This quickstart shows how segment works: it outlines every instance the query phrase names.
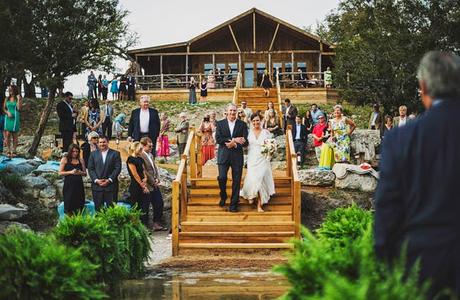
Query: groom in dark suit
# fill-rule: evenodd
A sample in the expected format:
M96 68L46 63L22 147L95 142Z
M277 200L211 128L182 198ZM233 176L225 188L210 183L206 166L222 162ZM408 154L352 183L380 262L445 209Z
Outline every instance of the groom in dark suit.
M121 160L119 152L108 147L108 138L104 136L99 136L98 150L92 152L89 158L88 167L88 171L91 179L92 185L93 200L94 200L96 210L99 211L104 203L108 206L112 205L114 201L117 202L118 184L118 176L121 171Z
M227 108L227 118L217 122L216 135L216 142L219 144L217 160L219 174L217 179L218 179L220 191L220 200L219 205L224 208L227 197L226 187L227 181L227 174L230 166L232 170L232 192L229 212L238 212L239 194L244 161L243 154L243 147L248 146L248 129L246 123L238 119L237 118L237 107L233 104L229 104Z

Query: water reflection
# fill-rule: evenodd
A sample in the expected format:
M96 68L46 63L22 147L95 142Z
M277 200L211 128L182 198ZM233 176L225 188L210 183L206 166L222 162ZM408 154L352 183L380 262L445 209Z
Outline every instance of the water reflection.
M143 280L133 280L125 281L120 288L119 293L115 299L135 300L152 299L197 300L231 300L274 299L282 295L287 289L287 284L282 277L275 275L270 272L255 272L229 269L225 270L198 272L160 271L158 270L154 271Z

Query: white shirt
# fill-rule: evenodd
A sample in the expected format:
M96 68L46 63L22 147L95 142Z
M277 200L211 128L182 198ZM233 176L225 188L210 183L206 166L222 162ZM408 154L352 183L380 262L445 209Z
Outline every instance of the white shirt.
M227 119L230 131L231 136L233 136L234 126L235 128L236 118L233 122Z
M101 151L102 159L104 165L106 160L106 159L108 151L108 150L104 151Z
M296 133L295 140L300 139L298 140L302 139L300 137L301 126L300 124L296 124Z
M406 125L407 120L407 116L403 118L401 116L400 118L398 126L399 127Z
M371 126L375 126L376 120L378 116L378 113L377 112L373 112L373 118L372 116Z
M147 110L140 109L140 132L143 133L148 133L149 131L149 118L150 116L148 108Z

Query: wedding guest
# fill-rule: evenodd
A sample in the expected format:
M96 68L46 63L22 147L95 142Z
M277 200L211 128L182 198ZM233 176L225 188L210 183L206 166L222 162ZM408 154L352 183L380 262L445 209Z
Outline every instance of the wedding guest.
M87 119L88 115L89 108L90 102L89 100L84 100L83 104L80 109L78 115L78 123L80 123L80 131L79 135L81 139L85 139L84 138L86 134L86 124L85 120Z
M193 104L192 105L197 103L196 94L196 90L197 84L194 77L193 76L190 78L189 91L189 104Z
M394 126L397 127L401 127L405 125L410 121L407 116L407 107L404 105L403 105L399 107L399 116L394 118Z
M97 90L98 92L97 97L98 101L100 98L102 101L102 87L103 89L102 82L102 74L99 74L97 81Z
M207 83L205 78L203 76L203 78L200 85L200 103L206 102L207 98Z
M318 108L317 104L313 104L312 103L310 113L311 111L311 117L313 125L316 125L319 121L318 117L321 115L325 116L325 113ZM327 122L326 116L325 119Z
M241 103L241 105L240 110L241 108L244 112L245 116L249 119L253 113L252 109L247 106L247 103L244 99Z
M239 108L237 111L237 117L238 119L243 121L248 124L249 123L249 119L242 108Z
M95 76L93 71L90 71L90 75L88 75L87 83L88 91L88 99L95 98L97 98L96 85L97 87L97 79ZM67 149L66 147L65 149Z
M156 109L149 107L150 97L146 95L142 95L139 102L140 104L140 108L134 109L131 114L129 122L128 133L128 141L140 141L141 138L147 136L151 139L154 144L154 149L156 149L156 143L160 130L160 121L158 113ZM155 152L152 153L155 155Z
M113 105L112 105L110 100L107 99L101 109L103 113L104 117L102 124L102 133L109 138L109 141L112 137L112 119L114 115L114 110Z
M373 107L373 111L370 116L369 125L369 129L376 130L380 130L382 126L382 120L381 113L379 109L379 105L378 104L374 104Z
M350 162L350 136L356 127L353 121L343 115L343 109L341 105L336 105L334 108L334 118L330 119L329 129L331 130L331 137L323 145L321 150L320 167L324 168L331 169L334 163L343 163Z
M102 85L102 96L103 100L107 100L108 90L109 81L106 79L106 75L103 75L103 77L101 81Z
M302 124L305 125L306 128L309 133L312 131L313 125L311 114L311 113L308 109L305 113L304 117L302 119Z
M330 67L327 67L326 71L324 73L324 82L325 88L332 88L332 70L331 72Z
M16 157L17 153L16 151L18 144L18 137L20 129L20 111L22 107L22 97L19 93L18 87L14 85L10 85L8 88L8 96L5 100L3 104L3 111L5 114L4 121L4 125L5 143L7 150L7 157Z
M154 158L152 154L153 144L149 137L143 137L140 142L143 148L141 155L144 163L144 171L146 175L146 185L149 192L147 195L148 201L147 206L146 204L147 209L144 209L146 214L144 218L148 221L149 207L151 203L153 207L153 224L152 229L155 231L167 231L168 229L161 224L162 217L163 213L163 205L164 207L163 198L159 186L160 182L160 178L158 170L155 164Z
M63 151L67 151L67 150L72 142L74 137L74 132L76 132L76 127L75 122L77 115L77 113L74 109L72 104L73 94L69 92L64 93L65 99L59 102L56 107L57 112L59 119L59 129L63 143Z
M117 202L118 184L118 176L121 170L121 162L120 153L117 151L109 148L108 139L104 136L99 136L98 149L93 152L91 152L88 163L88 172L90 176L92 184L92 192L96 210L99 211L104 205L109 206Z
M59 174L64 177L64 183L62 193L63 193L64 211L66 215L72 215L80 212L83 210L85 203L85 195L83 181L83 176L87 175L85 164L80 157L80 148L75 144L71 144L67 150L67 155L62 158L60 164Z
M323 114L317 117L319 121L313 128L312 134L315 153L315 154L319 164L320 160L321 154L321 149L323 142L327 136L327 131L328 125Z
M282 134L282 132L281 127L280 127L278 118L277 118L274 110L272 109L270 110L268 110L268 116L265 122L264 123L264 128L268 130L273 136L274 137L276 137Z
M294 142L294 146L296 154L297 152L298 158L298 164L302 167L303 167L305 159L306 148L307 144L308 132L305 126L305 125L302 124L302 120L301 116L296 116L295 120L296 124L292 127L292 135Z
M301 70L303 69L298 68L297 71L296 79L298 84L303 86L305 89L307 86L307 81L303 71Z
M180 123L176 126L175 131L177 134L176 138L176 142L178 147L179 158L181 157L185 149L187 141L189 128L189 123L187 120L187 114L183 112L182 111L179 115Z
M99 135L103 135L102 126L102 121L103 123L105 117L103 112L101 112L97 99L91 99L87 117L85 121L86 125L86 134L88 134L93 131L97 132Z
M123 74L120 78L119 91L117 92L119 92L118 96L118 100L125 100L127 92L127 80L125 76Z
M222 88L223 86L223 82L224 76L223 71L219 68L218 67L215 73L216 75L216 84L217 88Z
M233 72L230 65L228 65L227 70L227 74L226 79L227 83L227 87L231 87L232 86L233 78Z
M273 84L271 80L268 72L267 69L265 69L263 75L262 74L261 86L264 90L264 93L266 97L269 97L270 92L270 88L272 88Z
M268 120L269 116L269 114L270 110L274 110L272 111L274 112L276 117L277 117L277 113L273 103L274 102L270 101L267 104L267 108L264 113L264 120Z
M391 115L387 115L385 118L384 123L380 130L380 136L382 140L387 132L393 129L393 118Z
M160 117L161 123L160 131L158 139L158 147L157 156L159 157L163 157L166 159L170 154L169 144L168 133L170 125L170 123L166 113L162 113Z
M202 134L201 144L202 156L202 160L201 165L205 165L207 161L213 159L215 156L215 141L213 137L213 132L215 129L213 124L211 123L209 114L206 114L203 119L203 120L200 125L199 130Z
M148 227L148 220L149 200L148 198L149 190L147 186L147 177L144 170L144 161L141 156L142 155L143 147L140 142L134 142L130 144L128 153L129 155L126 162L127 164L128 172L130 176L130 183L129 187L130 199L130 204L137 204L141 212L141 220L144 226Z
M2 99L2 101L1 105L2 109L0 111L0 155L3 155L4 141L4 133L5 113L3 109L3 107L5 99Z
M210 70L207 77L207 87L210 89L214 89L215 87L215 80L214 71L212 70Z
M298 114L298 111L296 107L291 103L290 99L285 99L285 112L284 117L285 129L283 130L286 130L288 125L294 126L296 122L295 120Z
M118 81L116 76L114 76L111 82L111 86L112 100L117 100L119 95Z
M86 167L88 165L90 154L98 149L98 145L99 135L97 132L93 131L87 135L87 141L86 141L82 144L81 148L83 155L83 159Z
M129 74L127 80L127 88L128 100L130 101L134 101L135 99L135 89L136 81L135 77L131 74Z
M127 116L123 113L120 113L114 120L114 124L113 128L116 136L116 144L118 145L120 140L122 139L123 130L124 131L126 130L124 125L126 117Z

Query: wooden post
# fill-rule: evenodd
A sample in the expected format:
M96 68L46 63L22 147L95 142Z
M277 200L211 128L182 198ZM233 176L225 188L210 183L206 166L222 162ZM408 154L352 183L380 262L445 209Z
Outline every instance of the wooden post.
M254 11L253 16L253 50L255 53L256 49L256 16Z
M215 55L213 52L212 57L213 71L214 77L216 75L215 72L216 68L215 63Z
M160 84L162 90L164 87L163 69L163 57L164 56L160 55L160 75L161 82Z
M196 170L197 166L196 147L196 137L195 130L196 129L192 128L192 132L194 133L190 147L190 178L193 179L197 178L197 174Z
M318 67L319 73L319 78L321 81L322 77L321 73L322 71L322 59L323 45L321 41L320 42L320 51L318 59L319 63Z
M286 156L286 175L288 178L291 174L292 166L291 156L291 153L293 149L290 149L290 144L289 139L292 135L290 126L288 126L288 128L286 130L285 140Z
M242 72L243 68L242 70L242 62L241 53L239 53L238 56L239 61L238 62L238 68L239 72Z
M272 38L272 40L270 44L269 50L267 51L271 51L275 40L277 35L280 24L278 23L277 22L277 26L275 30L274 34Z
M189 55L188 55L190 51L190 46L188 43L187 48L187 53L185 57L186 59L185 66L186 82L187 84L189 80L188 76L189 72Z
M175 180L172 183L172 225L171 223L172 229L172 255L177 257L179 250L179 204L180 198L179 200L180 194L180 182L179 182Z
M187 213L187 175L186 171L187 167L187 162L185 162L185 166L184 171L181 176L181 183L180 187L181 187L180 207L180 220L182 221L186 221Z
M295 232L295 236L298 238L302 237L301 236L300 232L301 220L301 186L300 182L297 177L297 180L293 179L294 184L293 195L294 214Z
M291 52L291 73L292 71L291 76L291 80L294 80L294 52Z

